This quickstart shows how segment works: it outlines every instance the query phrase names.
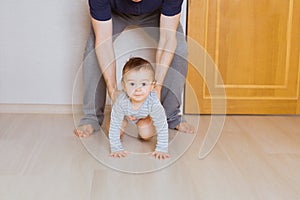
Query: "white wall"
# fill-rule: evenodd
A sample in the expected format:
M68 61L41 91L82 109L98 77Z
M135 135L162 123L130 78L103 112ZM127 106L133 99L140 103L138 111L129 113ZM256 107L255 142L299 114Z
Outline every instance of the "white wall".
M0 103L53 104L70 104L71 102L73 79L82 59L82 54L87 36L89 31L89 21L86 0L53 0L49 1L37 0L3 0L0 4L0 25L1 29L0 34Z
M80 67L86 39L87 39L90 27L87 0L53 0L49 1L35 0L2 0L0 4L0 25L1 29L0 34L0 103L9 104L72 104L72 96L73 84L77 71ZM185 23L185 13L182 18Z

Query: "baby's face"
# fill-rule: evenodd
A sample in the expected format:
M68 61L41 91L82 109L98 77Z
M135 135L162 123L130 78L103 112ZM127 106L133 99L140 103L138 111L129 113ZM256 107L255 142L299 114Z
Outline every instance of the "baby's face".
M133 70L126 73L123 78L124 82L123 83L123 88L129 97L132 103L141 103L146 100L146 99L151 92L154 86L154 81L151 73L147 70L142 69L138 71Z

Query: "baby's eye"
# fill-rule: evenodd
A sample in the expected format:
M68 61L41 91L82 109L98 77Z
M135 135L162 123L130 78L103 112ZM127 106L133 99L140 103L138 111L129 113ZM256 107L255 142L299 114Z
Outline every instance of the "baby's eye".
M146 86L148 84L144 82L140 84L143 86Z
M128 84L131 86L135 86L135 83L131 82Z

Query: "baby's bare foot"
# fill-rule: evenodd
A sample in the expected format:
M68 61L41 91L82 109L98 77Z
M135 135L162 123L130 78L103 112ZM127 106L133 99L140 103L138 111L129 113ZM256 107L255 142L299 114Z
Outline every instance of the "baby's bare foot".
M87 125L83 125L78 127L73 131L76 136L81 137L87 137L91 135L94 131L94 130L91 124L85 124Z
M193 126L186 122L183 122L179 123L176 127L177 130L181 132L188 133L194 133L195 130Z

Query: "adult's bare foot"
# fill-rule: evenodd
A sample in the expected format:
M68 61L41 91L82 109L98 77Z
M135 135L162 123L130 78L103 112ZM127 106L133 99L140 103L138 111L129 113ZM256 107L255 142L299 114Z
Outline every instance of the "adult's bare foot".
M193 133L195 132L195 128L193 126L186 122L182 122L180 123L176 126L176 129L181 132L188 133Z
M94 130L91 124L85 124L87 125L83 125L78 127L73 131L76 136L81 137L87 137L91 135L94 131Z

